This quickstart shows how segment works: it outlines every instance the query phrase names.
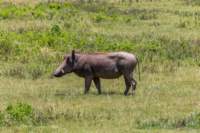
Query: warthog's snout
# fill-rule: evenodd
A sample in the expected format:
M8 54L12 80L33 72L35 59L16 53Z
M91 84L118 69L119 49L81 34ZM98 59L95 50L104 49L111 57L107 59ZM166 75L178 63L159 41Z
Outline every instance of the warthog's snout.
M64 74L60 71L61 72L56 71L53 73L53 76L58 77L60 77Z

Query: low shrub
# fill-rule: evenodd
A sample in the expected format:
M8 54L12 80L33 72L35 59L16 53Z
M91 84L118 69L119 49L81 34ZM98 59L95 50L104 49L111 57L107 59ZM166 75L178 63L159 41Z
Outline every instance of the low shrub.
M7 106L6 111L10 116L11 118L12 119L19 122L22 122L26 120L31 118L32 117L33 109L30 105L22 103L18 103L14 105L11 104Z

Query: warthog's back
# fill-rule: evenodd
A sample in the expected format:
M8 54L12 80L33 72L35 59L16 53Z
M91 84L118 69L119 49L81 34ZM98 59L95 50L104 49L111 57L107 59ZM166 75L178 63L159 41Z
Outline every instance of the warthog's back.
M137 62L137 59L135 55L125 52L113 52L115 53L111 53L108 55L112 58L116 58L117 59L118 67L123 67L127 68L132 69L136 66Z
M123 60L133 61L137 61L136 57L135 56L135 55L125 52L116 52L112 53L108 53L108 56L112 58L125 59Z
M88 64L93 64L108 65L110 61L111 62L115 62L122 61L125 63L131 64L135 64L137 63L137 59L136 56L130 53L124 52L115 52L111 53L102 53L86 54L82 54L78 56L80 56L82 61L85 62L90 63Z

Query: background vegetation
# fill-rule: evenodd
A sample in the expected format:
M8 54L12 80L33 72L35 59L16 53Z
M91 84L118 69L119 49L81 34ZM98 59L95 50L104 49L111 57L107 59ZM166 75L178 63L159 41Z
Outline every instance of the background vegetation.
M74 0L46 1L32 0L28 1L22 0L16 0L8 1L0 1L0 95L0 126L2 132L8 132L13 131L18 132L67 132L145 132L150 129L156 132L198 132L200 125L200 100L199 96L200 82L200 4L199 0L117 0ZM127 97L122 96L124 85L122 79L107 81L103 81L103 86L104 94L100 96L96 95L96 90L91 87L91 94L84 96L82 93L82 80L72 75L67 76L62 79L54 79L50 76L53 71L62 60L64 54L69 52L73 49L80 52L90 52L127 51L136 54L141 62L142 80L138 82L139 84L136 95ZM137 70L135 76L137 76Z

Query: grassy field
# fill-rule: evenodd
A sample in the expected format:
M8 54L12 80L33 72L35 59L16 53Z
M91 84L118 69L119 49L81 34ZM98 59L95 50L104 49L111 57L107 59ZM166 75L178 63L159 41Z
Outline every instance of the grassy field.
M83 95L83 84L81 79L71 75L61 79L51 79L25 80L5 78L1 78L1 84L0 88L1 92L0 100L2 113L5 115L4 122L1 129L2 132L10 131L21 132L89 132L152 132L199 132L200 102L200 93L199 89L200 77L200 71L198 67L194 68L178 69L175 73L167 74L143 74L135 96L123 97L124 84L122 79L112 80L103 80L103 95L98 95L95 88L92 87L89 95ZM33 113L29 114L25 114L26 110L21 109L15 104L22 102L31 105ZM13 106L13 112L10 113L7 108L12 104ZM80 81L80 85L76 83ZM18 119L18 115L21 119Z
M200 2L196 0L139 0L139 2L128 0L110 0L106 1L82 0L50 1L28 0L0 0L0 115L0 132L6 132L10 133L15 132L50 132L55 133L72 132L90 133L115 132L124 133L129 132L144 133L148 132L165 133L189 133L187 132L198 133L200 130L200 18ZM141 81L138 80L138 71L137 69L134 76L138 82L138 86L135 95L126 97L122 94L125 88L123 78L112 80L103 80L102 85L103 94L98 96L97 91L93 85L88 95L83 95L83 79L71 74L59 79L52 78L51 74L62 60L64 54L71 51L73 49L80 52L88 52L127 51L137 55L141 64Z

